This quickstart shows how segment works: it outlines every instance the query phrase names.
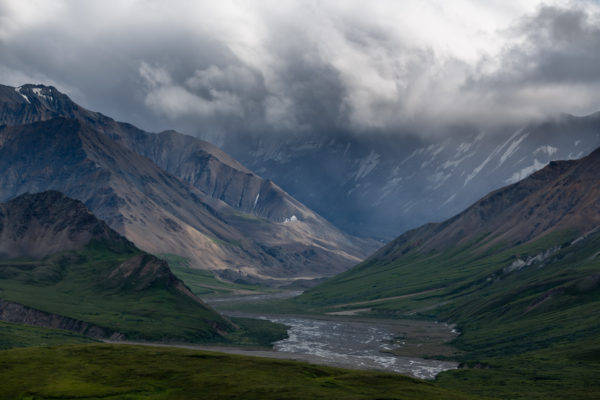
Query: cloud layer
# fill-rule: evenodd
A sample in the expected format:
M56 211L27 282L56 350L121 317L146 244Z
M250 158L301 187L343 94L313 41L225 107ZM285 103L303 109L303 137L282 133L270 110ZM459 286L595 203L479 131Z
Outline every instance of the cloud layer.
M155 131L174 127L187 133L202 135L218 143L227 134L293 134L333 132L441 132L447 126L467 123L488 126L510 121L519 122L561 112L584 114L600 110L600 8L594 1L525 1L425 0L360 2L355 0L241 1L81 1L53 0L42 1L0 0L0 82L13 85L31 82L54 84L85 106Z

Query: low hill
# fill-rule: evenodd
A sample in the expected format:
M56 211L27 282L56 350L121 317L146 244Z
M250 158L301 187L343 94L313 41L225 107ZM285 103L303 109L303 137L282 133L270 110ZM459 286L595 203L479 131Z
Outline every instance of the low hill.
M139 250L129 241L114 231L88 211L80 201L71 199L56 191L35 194L26 194L0 205L0 234L3 251L0 257L0 320L70 330L90 336L154 340L225 341L228 333L236 329L233 324L208 307L192 294L182 281L174 276L166 262Z

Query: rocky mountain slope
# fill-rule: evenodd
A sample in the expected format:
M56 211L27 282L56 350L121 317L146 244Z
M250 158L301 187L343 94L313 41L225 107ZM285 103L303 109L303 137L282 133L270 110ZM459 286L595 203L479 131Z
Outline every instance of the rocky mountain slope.
M223 337L235 328L231 323L209 308L190 292L183 282L173 275L167 263L151 255L140 252L134 245L91 214L80 201L71 199L56 191L49 191L36 194L25 194L0 205L0 234L3 251L0 255L0 316L2 320L70 330L98 337L104 336L137 338L177 338L185 340L212 340ZM156 321L173 324L167 328L156 328Z
M215 270L232 279L267 280L273 278L283 282L298 278L310 279L334 274L356 263L377 244L347 236L273 184L258 177L221 151L205 142L174 132L151 134L79 107L53 88L39 85L26 85L18 88L0 87L0 122L7 124L0 129L0 150L2 167L9 172L0 180L0 199L8 199L21 193L55 189L81 200L97 215L144 250L155 253L172 253L188 257L194 266Z
M353 234L388 239L428 222L437 222L451 217L489 192L507 184L516 182L555 160L574 159L587 155L600 144L600 113L581 117L563 115L522 126L508 126L491 131L475 127L449 128L443 136L385 135L375 133L353 136L330 133L317 137L279 137L240 138L224 145L224 149L250 168L275 181L295 197L338 226Z

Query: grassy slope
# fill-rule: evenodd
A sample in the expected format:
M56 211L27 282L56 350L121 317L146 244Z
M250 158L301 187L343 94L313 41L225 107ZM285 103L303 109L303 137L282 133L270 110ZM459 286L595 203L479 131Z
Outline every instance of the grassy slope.
M68 344L91 343L96 342L96 340L68 331L56 329L50 329L32 326L4 322L0 322L0 349L6 349L20 347L43 346L50 346L62 344Z
M486 239L444 252L421 255L408 253L391 262L367 262L306 293L294 302L319 311L336 310L371 307L370 315L398 318L431 318L456 322L462 334L454 344L466 352L462 360L473 365L482 363L492 365L491 369L470 369L444 373L438 380L445 386L508 398L563 398L568 395L574 398L593 398L584 386L591 376L600 376L598 350L578 359L574 354L584 352L586 348L599 349L600 341L600 259L597 255L600 244L600 234L596 233L575 244L570 244L575 235L569 231L547 236L535 242L504 250L497 248L481 251L479 247ZM519 256L522 260L559 245L561 249L545 261L510 273L503 270ZM343 303L374 300L367 307ZM410 295L392 300L388 297ZM597 383L594 390L600 390Z
M242 320L238 321L241 329L231 330L227 340L217 335L211 325L216 321L225 321L218 314L173 289L156 285L142 291L113 289L103 286L104 277L119 264L131 257L135 253L111 252L101 245L91 244L83 250L54 256L41 261L13 260L0 262L0 295L3 299L19 303L44 311L62 315L119 331L131 340L165 340L226 343L235 342L251 345L268 345L270 341L285 338L285 328L267 321L259 325Z
M476 397L447 390L426 382L394 374L346 370L295 362L247 357L172 348L156 348L137 346L93 345L79 345L50 348L37 348L6 350L0 352L0 398L23 399L65 399L69 398L88 399L261 399L423 399L471 399Z
M206 270L191 268L188 259L177 255L169 254L160 254L159 257L167 261L172 271L179 279L183 280L193 293L201 297L224 295L235 293L239 291L260 293L269 291L263 287L257 286L236 284L222 281L216 278L213 272Z

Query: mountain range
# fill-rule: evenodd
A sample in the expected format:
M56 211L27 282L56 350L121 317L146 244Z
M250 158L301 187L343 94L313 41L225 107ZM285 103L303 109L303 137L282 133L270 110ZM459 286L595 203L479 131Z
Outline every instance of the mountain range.
M442 221L458 213L490 191L522 179L553 161L581 158L600 146L600 113L580 117L564 114L519 126L506 121L506 127L486 129L475 126L465 126L446 129L443 135L409 134L386 135L377 133L353 134L325 133L319 136L239 137L223 145L226 150L250 168L275 181L291 194L342 229L355 235L378 238L387 241L409 229L415 228L424 223Z
M96 215L143 250L156 254L174 254L188 258L192 266L212 270L229 280L280 284L299 279L312 279L334 275L359 261L378 246L377 242L360 239L345 234L289 195L271 181L262 179L217 148L198 139L171 131L153 134L80 107L54 88L41 85L26 85L17 87L0 86L0 166L4 172L0 180L0 200L7 200L26 192L57 190L81 201Z

